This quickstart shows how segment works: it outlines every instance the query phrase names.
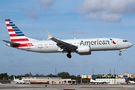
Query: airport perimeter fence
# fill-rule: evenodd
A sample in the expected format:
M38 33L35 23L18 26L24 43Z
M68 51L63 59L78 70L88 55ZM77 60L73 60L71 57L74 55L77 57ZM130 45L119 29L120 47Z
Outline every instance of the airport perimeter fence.
M0 84L11 84L11 81L9 80L0 80Z

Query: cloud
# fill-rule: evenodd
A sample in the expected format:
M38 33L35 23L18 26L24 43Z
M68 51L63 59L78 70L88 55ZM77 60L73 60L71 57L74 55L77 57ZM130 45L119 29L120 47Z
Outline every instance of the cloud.
M54 0L37 0L40 2L41 6L47 5L45 6L51 6L54 2Z
M23 7L19 7L20 10L24 11L28 11L28 9Z
M54 4L54 0L38 0L42 9L45 11L47 10Z
M108 21L112 22L116 22L121 21L122 15L120 14L109 13L103 12L99 12L101 13L93 13L86 15L86 18L91 19L100 20L107 21L110 22Z
M74 31L69 31L70 33L79 34L83 34L85 32L82 30L72 30Z
M28 9L23 7L19 7L20 10L26 12L27 13L27 17L30 18L37 20L38 18L38 14L35 10L34 12L34 8L32 7Z
M36 21L39 17L39 14L37 14L41 11L39 9L41 9L45 11L49 9L54 3L54 0L38 0L38 1L40 4L40 8L39 7L35 7L35 5L31 6L26 7L28 8L23 7L19 7L20 10L26 12L27 14L28 19L29 18L36 19ZM38 10L38 11L37 12L37 10Z
M36 12L32 11L30 12L28 12L28 18L38 19L38 14Z
M77 12L82 14L86 14L86 16L85 17L89 19L104 20L102 21L116 22L121 20L123 14L130 13L135 13L135 0L84 0L84 1L79 3L77 8L76 10Z

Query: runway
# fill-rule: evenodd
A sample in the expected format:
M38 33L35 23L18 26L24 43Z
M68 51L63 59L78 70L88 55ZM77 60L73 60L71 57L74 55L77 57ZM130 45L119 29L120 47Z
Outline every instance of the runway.
M135 90L135 85L49 85L45 86L44 84L32 84L34 85L30 84L28 85L24 84L20 85L22 84L15 84L17 85L11 84L0 84L0 90Z

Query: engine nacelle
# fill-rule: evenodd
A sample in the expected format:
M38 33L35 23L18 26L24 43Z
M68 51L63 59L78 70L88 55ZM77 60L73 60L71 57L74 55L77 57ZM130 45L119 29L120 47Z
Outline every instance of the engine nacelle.
M79 55L90 55L91 54L91 50L90 46L78 46L78 48L76 50Z

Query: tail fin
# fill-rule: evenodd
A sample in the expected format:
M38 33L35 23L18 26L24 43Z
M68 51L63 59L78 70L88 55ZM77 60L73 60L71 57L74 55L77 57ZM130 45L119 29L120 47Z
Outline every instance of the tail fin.
M128 83L130 83L128 79L126 78L125 77L125 82Z
M89 81L94 81L91 77L91 80Z
M25 42L30 40L22 33L22 31L9 19L5 19L6 24L9 34L11 41L12 42Z
M13 76L13 77L15 81L15 76Z

